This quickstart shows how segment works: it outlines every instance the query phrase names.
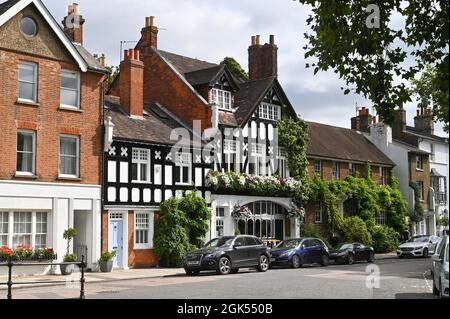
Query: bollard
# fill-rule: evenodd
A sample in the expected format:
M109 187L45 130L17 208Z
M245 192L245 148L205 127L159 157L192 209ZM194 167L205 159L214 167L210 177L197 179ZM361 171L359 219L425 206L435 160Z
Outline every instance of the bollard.
M85 282L84 273L85 263L84 259L85 257L83 254L81 264L81 270L80 287L80 299L85 299L85 295L84 286Z
M13 286L12 277L12 271L13 263L11 259L11 257L9 257L8 260L8 275L7 290L7 299L12 299L12 284Z

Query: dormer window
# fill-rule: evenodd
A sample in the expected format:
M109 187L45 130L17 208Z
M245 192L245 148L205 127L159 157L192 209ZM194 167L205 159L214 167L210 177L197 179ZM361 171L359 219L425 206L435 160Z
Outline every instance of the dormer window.
M232 110L231 103L231 92L219 89L212 89L212 101L218 105L219 109L230 111Z
M261 103L260 107L259 108L259 118L274 121L278 121L281 117L281 110L280 106L275 105L267 103Z

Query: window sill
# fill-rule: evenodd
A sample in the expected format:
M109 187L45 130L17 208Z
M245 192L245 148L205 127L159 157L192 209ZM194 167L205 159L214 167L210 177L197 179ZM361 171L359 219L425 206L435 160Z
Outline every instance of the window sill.
M34 175L24 174L16 173L14 176L14 178L23 179L38 179L38 176Z
M424 169L422 169L416 168L416 171L420 172L424 172Z
M149 250L153 249L153 247L149 245L147 246L135 246L134 245L133 250Z
M78 177L63 176L59 176L58 175L57 180L66 181L82 181L82 178Z
M36 102L32 101L26 100L17 99L16 104L17 105L25 106L36 107L40 107L40 104Z
M59 106L58 110L62 111L66 111L80 113L84 113L84 111L79 108L67 106Z

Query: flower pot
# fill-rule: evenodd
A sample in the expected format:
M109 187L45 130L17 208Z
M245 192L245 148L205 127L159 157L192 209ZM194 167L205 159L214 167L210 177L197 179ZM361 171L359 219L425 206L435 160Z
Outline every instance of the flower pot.
M101 272L111 272L113 267L113 261L111 260L107 261L100 261L99 264Z
M68 264L66 265L60 265L60 270L62 275L69 275L73 273L74 269L74 265L72 264Z

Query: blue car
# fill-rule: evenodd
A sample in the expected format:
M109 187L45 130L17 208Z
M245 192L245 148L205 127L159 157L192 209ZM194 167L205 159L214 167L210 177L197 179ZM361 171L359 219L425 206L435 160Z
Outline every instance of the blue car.
M329 262L329 252L328 248L323 241L317 238L305 238L291 239L283 241L276 246L271 252L271 266L289 266L293 268L298 268L306 264L319 264L323 266L327 266Z

